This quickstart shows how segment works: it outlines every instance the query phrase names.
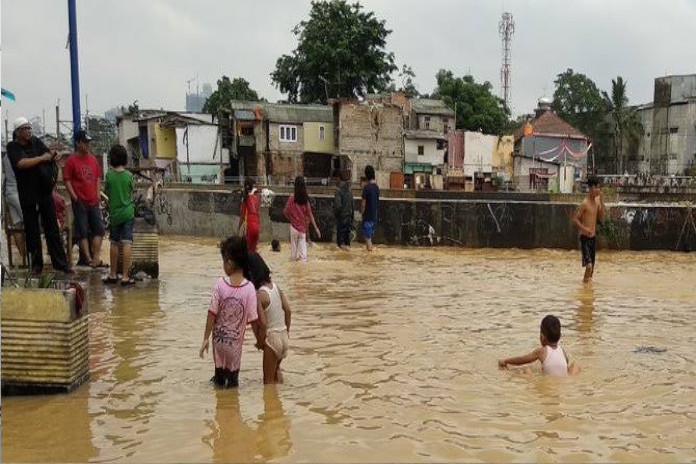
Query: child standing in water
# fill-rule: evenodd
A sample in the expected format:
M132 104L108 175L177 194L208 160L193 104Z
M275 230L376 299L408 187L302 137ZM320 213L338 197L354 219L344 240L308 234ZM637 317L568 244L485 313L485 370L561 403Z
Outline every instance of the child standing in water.
M110 269L108 277L104 279L105 283L114 284L118 282L117 271L117 266L119 255L119 242L122 247L122 269L121 286L135 286L135 281L129 274L131 266L131 257L133 237L135 208L132 198L134 183L132 174L126 170L128 155L126 149L121 145L114 145L109 151L109 158L112 169L107 173L105 181L105 189L109 199L110 225Z
M247 177L245 181L244 194L244 199L242 200L241 211L238 228L238 235L241 230L243 225L245 226L245 234L249 253L256 253L260 231L260 223L259 219L260 201L252 178Z
M498 362L500 369L506 369L508 365L523 365L532 363L536 361L541 361L542 374L561 377L578 374L581 368L570 362L564 349L560 346L561 330L561 324L559 319L552 315L548 315L542 319L540 330L540 340L541 346L527 355L501 360Z
M214 383L223 387L237 387L246 325L250 323L257 340L257 345L260 344L256 292L253 285L244 276L244 269L247 264L248 255L246 239L238 237L230 237L221 244L220 248L226 277L220 278L214 290L207 320L203 341L199 353L201 359L208 349L211 332L213 340L213 356L215 367Z
M263 370L264 384L283 383L280 367L281 361L287 356L289 345L289 333L291 321L291 310L288 302L279 286L272 282L269 268L259 254L252 254L249 259L248 274L249 278L253 283L257 291L260 343L256 347L263 350Z
M321 238L321 234L316 224L312 211L308 196L304 178L299 176L295 179L294 188L294 194L289 197L283 212L285 217L290 221L291 260L306 262L307 258L307 244L306 235L308 231L308 224L311 223L318 237Z
M372 243L375 229L378 219L378 210L380 190L375 179L376 177L374 168L369 164L365 169L365 176L367 180L367 184L363 187L361 204L362 224L362 231L367 247L367 251L371 252L374 248Z
M574 225L580 231L580 244L582 256L582 266L585 267L585 272L583 282L589 283L593 276L595 262L596 240L596 227L597 223L602 221L604 216L604 206L599 185L599 180L595 177L590 177L587 182L588 188L588 195L578 210L573 220Z

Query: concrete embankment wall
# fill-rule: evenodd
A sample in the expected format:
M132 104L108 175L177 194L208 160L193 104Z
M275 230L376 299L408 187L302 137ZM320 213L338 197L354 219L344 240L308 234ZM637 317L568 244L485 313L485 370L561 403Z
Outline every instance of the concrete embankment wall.
M578 203L532 198L522 200L502 199L499 195L476 199L454 199L446 198L383 198L380 203L379 220L374 241L393 245L443 245L477 247L557 248L577 248L577 234L570 222ZM651 249L668 250L696 249L696 210L684 204L659 205L608 203L608 210L603 224L599 227L598 240L600 247L616 249L645 250ZM172 188L164 191L171 217L156 211L161 234L219 237L226 237L236 232L239 219L241 197L227 189L194 189ZM273 237L287 242L290 228L282 213L288 193L278 191L270 206L262 208L261 227L261 240L268 244ZM315 217L322 233L323 241L332 241L335 236L335 225L331 207L334 196L326 194L312 194ZM355 204L357 210L360 204L356 197Z

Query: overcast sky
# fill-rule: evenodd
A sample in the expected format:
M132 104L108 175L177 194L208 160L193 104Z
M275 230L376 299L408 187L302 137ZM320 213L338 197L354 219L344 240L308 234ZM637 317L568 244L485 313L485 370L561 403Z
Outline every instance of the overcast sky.
M436 70L450 68L456 75L471 74L479 81L489 80L498 94L500 89L501 43L497 26L504 9L513 13L516 28L512 43L512 109L515 114L531 112L540 96L553 94L555 75L569 67L591 77L601 89L610 89L611 79L621 74L627 81L631 103L651 102L655 76L696 73L696 50L693 33L696 22L696 0L428 0L364 0L363 5L385 21L393 32L388 39L388 50L395 52L397 64L406 63L413 67L419 92L432 92ZM199 83L214 83L222 75L245 77L254 89L272 102L283 98L268 77L280 55L291 51L297 43L290 29L307 16L311 3L307 0L258 1L214 0L77 0L79 52L83 113L87 97L90 113L103 114L106 109L138 100L141 108L185 109L186 80L198 76ZM2 0L2 87L15 92L17 102L2 101L3 117L40 116L45 109L48 130L54 131L55 104L60 99L62 117L71 118L69 51L65 48L68 28L66 0Z

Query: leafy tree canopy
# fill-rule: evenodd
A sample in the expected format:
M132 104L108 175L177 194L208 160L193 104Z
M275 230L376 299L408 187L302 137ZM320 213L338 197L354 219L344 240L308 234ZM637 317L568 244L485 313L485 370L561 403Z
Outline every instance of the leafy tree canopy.
M228 108L230 100L259 101L259 97L256 91L250 88L250 83L243 78L235 78L231 80L228 76L223 76L217 82L217 88L206 101L203 107L203 112L212 114L219 115L222 109Z
M508 126L509 110L504 107L503 101L492 93L492 85L487 81L481 84L475 82L473 76L469 75L462 77L454 77L452 71L441 69L436 75L437 85L431 97L441 99L456 112L456 124L457 128L474 131L481 131L488 134L502 134Z
M391 73L396 71L393 54L386 51L386 38L392 32L386 28L386 21L376 18L373 12L366 12L359 3L350 4L343 0L329 1L312 1L308 20L303 21L292 30L298 38L297 49L277 59L276 68L271 74L272 81L283 93L287 93L289 101L305 103L326 102L328 98L351 98L355 96L387 89L391 81Z

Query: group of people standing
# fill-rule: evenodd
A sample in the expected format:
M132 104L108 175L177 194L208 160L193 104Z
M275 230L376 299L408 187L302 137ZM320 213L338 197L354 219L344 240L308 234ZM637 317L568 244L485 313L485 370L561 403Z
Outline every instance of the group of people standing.
M294 182L294 192L289 197L282 213L290 224L290 234L291 260L306 262L309 227L313 228L317 237L321 240L321 232L315 220L304 177L298 176ZM354 201L349 180L342 174L336 189L332 207L336 225L336 238L338 247L344 251L350 250L352 225L355 219ZM260 204L259 193L252 178L246 178L238 228L238 236L243 229L249 252L253 253L257 252L260 230ZM362 231L368 252L375 248L372 243L377 222L380 190L376 182L375 169L369 165L365 169L365 176L361 181L362 193L360 205L360 211L362 219Z
M4 194L10 213L10 219L14 225L23 229L24 239L16 241L21 254L25 252L34 275L43 272L43 258L41 234L43 230L53 269L69 275L75 273L68 264L68 257L60 234L65 222L65 202L55 188L58 180L61 155L54 149L50 149L38 138L32 135L31 125L26 118L20 117L14 121L13 140L7 144L7 156L3 161L3 169L5 176ZM62 169L64 183L70 199L74 222L74 230L84 264L96 269L108 266L101 260L101 247L105 229L100 203L102 187L102 171L97 159L90 151L91 136L81 129L74 134L75 152L68 157ZM134 209L132 194L134 187L132 175L125 168L127 164L127 153L124 147L116 145L109 151L109 160L113 169L107 173L104 187L109 199L110 221L111 261L109 277L104 280L108 283L118 283L116 266L120 245L123 249L122 285L134 285L134 280L129 276L130 260L130 245L133 233Z

